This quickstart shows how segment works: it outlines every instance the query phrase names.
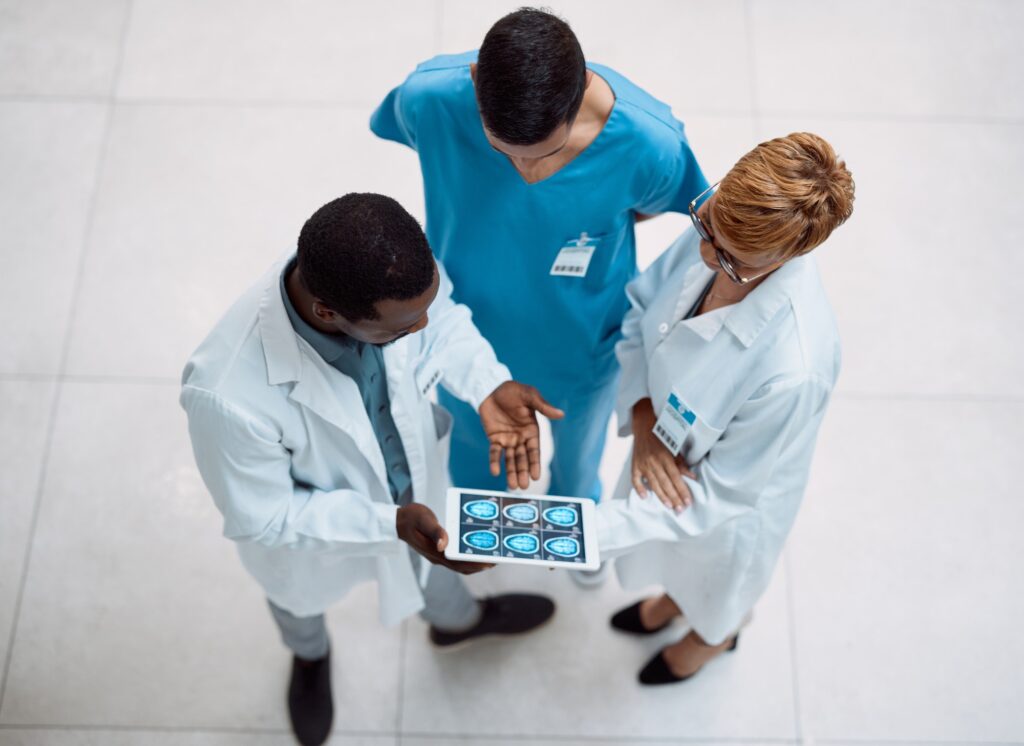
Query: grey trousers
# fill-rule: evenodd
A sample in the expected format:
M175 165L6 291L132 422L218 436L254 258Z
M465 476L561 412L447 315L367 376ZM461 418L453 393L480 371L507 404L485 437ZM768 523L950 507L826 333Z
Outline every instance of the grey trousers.
M459 631L467 629L478 623L482 614L482 607L469 591L461 575L445 567L434 565L430 571L424 592L425 606L419 616L433 626L446 631ZM271 612L279 628L283 643L299 658L310 660L319 659L328 653L329 639L323 614L307 617L297 617L268 600ZM415 553L411 553L414 572L418 575L421 562L427 561Z

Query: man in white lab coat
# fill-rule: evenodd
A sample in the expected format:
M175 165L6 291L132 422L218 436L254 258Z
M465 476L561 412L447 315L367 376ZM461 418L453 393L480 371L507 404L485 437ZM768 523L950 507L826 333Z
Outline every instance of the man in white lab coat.
M543 596L513 594L475 600L458 574L476 572L487 565L447 561L443 554L448 538L437 517L444 505L452 417L430 399L436 383L477 408L491 443L491 471L497 476L504 458L509 487L525 487L540 474L536 411L554 419L563 416L531 387L514 382L472 322L468 308L451 301L451 283L434 258L418 222L393 200L376 194L349 194L320 208L302 228L296 255L281 261L235 303L191 357L184 371L181 403L187 413L194 452L202 476L224 518L224 535L235 541L244 566L262 585L285 644L295 653L288 699L293 729L302 744L326 741L332 720L329 643L322 613L358 582L378 580L381 621L391 625L418 611L430 625L430 640L440 648L492 634L524 633L550 619L555 605Z

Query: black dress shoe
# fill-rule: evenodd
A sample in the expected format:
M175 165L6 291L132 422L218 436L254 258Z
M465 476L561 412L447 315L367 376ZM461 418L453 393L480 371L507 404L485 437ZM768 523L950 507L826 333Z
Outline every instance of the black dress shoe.
M663 651L659 651L645 666L639 673L638 679L642 685L656 685L677 683L688 680L697 674L701 669L682 677L676 676L672 671L664 657ZM738 633L724 652L730 652L735 650L738 644Z
M333 717L333 704L330 671L330 652L322 658L310 662L294 656L288 695L289 714L293 731L299 743L305 746L319 746L326 741L330 733Z
M640 615L640 607L643 601L641 600L629 607L623 609L618 612L611 618L610 623L613 628L625 632L638 635L651 635L657 633L670 626L672 619L655 628L651 629L647 629L642 623Z
M555 605L552 600L544 596L528 594L506 594L485 598L482 602L483 607L481 619L475 626L461 632L449 632L430 626L429 638L436 647L449 649L455 646L486 635L510 635L521 634L537 628L549 620L554 615Z

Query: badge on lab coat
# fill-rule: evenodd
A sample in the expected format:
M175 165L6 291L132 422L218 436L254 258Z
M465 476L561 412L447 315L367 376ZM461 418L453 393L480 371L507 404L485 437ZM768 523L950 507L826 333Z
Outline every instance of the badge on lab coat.
M427 396L431 390L435 387L442 377L442 369L429 357L425 362L420 365L415 371L415 381L417 389L421 396Z
M652 431L674 456L678 456L687 432L696 419L695 413L684 405L676 392L672 391L662 409Z
M590 263L599 240L583 232L578 238L569 240L560 250L550 270L550 276L563 276L581 278L585 277Z

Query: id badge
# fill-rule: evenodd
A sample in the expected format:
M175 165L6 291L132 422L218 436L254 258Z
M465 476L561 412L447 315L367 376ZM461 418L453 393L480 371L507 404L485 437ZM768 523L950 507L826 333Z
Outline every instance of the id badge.
M415 372L415 384L421 396L427 396L431 390L435 387L442 377L442 371L432 359L427 359Z
M550 276L561 276L581 278L585 277L595 250L599 240L583 232L579 238L568 241L560 250L550 270Z
M684 405L676 393L672 391L662 409L654 426L653 431L656 436L674 456L678 456L687 432L696 419L695 413Z

